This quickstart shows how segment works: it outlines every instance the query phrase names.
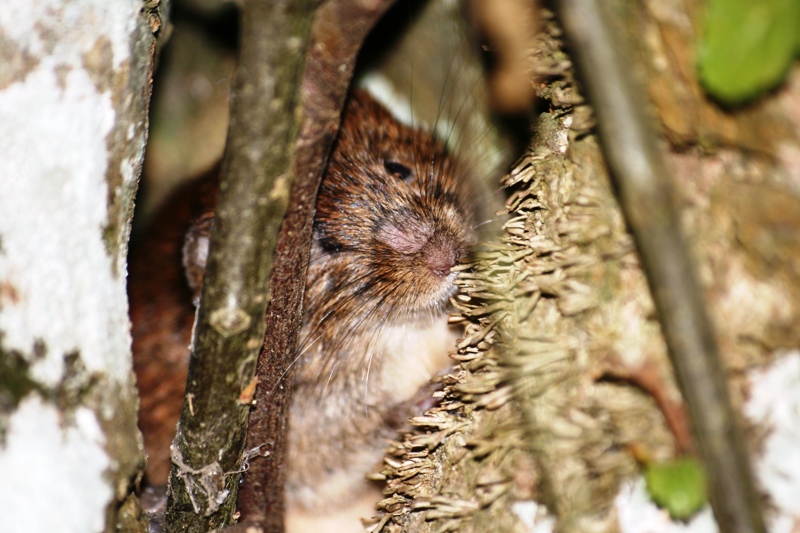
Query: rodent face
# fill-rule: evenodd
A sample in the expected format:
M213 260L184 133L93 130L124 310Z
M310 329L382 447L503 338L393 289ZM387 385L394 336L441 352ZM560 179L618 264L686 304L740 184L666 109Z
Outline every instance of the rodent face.
M387 438L395 434L392 420L410 415L416 393L449 361L447 354L455 339L445 315L456 288L453 267L465 257L474 239L471 198L454 162L428 133L401 125L366 93L357 92L350 97L339 136L321 184L317 200L313 242L304 298L304 314L290 424L289 468L287 491L289 506L308 509L335 508L344 493L349 496L367 490L364 475L379 462Z
M455 163L428 133L401 125L381 106L365 93L358 92L350 99L339 138L320 189L315 224L315 245L312 254L312 272L316 261L326 263L328 293L339 294L336 305L345 307L358 296L360 308L365 312L394 316L441 313L455 290L453 267L464 259L474 239L472 215L464 183L459 182Z

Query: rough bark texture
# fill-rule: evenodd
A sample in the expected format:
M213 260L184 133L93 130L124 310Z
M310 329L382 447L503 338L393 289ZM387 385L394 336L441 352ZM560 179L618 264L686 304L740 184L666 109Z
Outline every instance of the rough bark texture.
M294 177L294 152L301 113L299 91L312 15L317 2L271 2L252 0L243 5L238 69L234 81L230 125L214 225L195 332L184 405L172 451L173 469L170 481L166 518L168 531L205 531L232 523L242 466L247 456L243 453L249 402L241 398L253 380L256 362L265 335L264 315L272 292L280 291L269 283L278 231L287 208ZM289 356L269 361L284 369ZM252 453L281 453L255 446ZM281 434L275 434L273 445L280 449Z
M714 531L716 526L708 506L686 523L674 522L653 504L643 487L640 460L659 461L691 449L683 410L646 278L611 185L594 131L594 116L579 94L556 20L549 16L532 56L538 91L550 109L539 117L532 146L504 180L509 216L502 237L479 254L475 270L462 276L464 296L458 305L468 330L458 349L456 370L442 381L447 385L441 408L415 420L421 431L395 446L384 473L390 488L376 531L566 531ZM780 442L796 444L797 418L765 415L798 404L790 383L797 378L798 327L800 184L796 170L800 141L797 69L783 88L742 110L723 110L705 97L697 84L692 55L699 35L697 4L654 0L645 3L617 2L613 5L638 48L639 61L628 66L645 81L657 119L668 140L666 165L675 177L676 202L690 254L696 257L702 295L713 324L734 406L748 415L746 446L765 500L770 529L788 531L800 516L800 508L786 498L800 488L800 475ZM765 401L763 389L778 386L775 373L787 372L784 388Z
M720 529L732 533L762 533L764 529L761 507L738 422L735 418L714 335L699 287L696 268L679 224L675 203L674 181L666 171L651 121L641 98L641 88L627 67L635 58L618 29L621 25L609 10L592 0L561 0L559 12L599 121L598 128L607 161L620 192L619 199L640 252L676 376L692 420L695 440L709 477L709 495Z
M641 460L658 461L688 452L694 446L633 238L629 235L594 132L595 118L578 91L557 22L547 14L545 29L534 52L531 70L545 113L536 120L535 141L504 181L510 218L501 237L480 256L475 272L464 274L464 291L471 299L459 299L468 334L459 349L457 373L442 379L449 388L440 411L418 419L419 433L394 449L385 474L392 492L382 504L385 531L532 531L612 531L715 531L709 507L684 523L673 521L650 500L641 477ZM714 326L735 408L747 415L746 440L759 479L771 531L791 531L800 516L800 460L793 455L799 449L800 375L800 325L800 218L800 77L795 69L786 85L742 110L723 109L707 98L697 83L693 56L700 33L700 2L618 0L614 4L639 60L629 65L645 84L667 154L666 166L675 176L680 222L697 261L704 296ZM459 117L471 116L471 104L460 105L475 83L453 53L436 54L442 39L452 35L451 17L462 13L449 1L443 15L434 18L432 37L416 35L396 54L389 51L387 75L432 128L440 130L440 108L454 109ZM442 129L457 155L488 154ZM431 91L423 86L438 76L452 85ZM495 130L478 121L479 141L495 135ZM467 90L454 97L449 87L463 83ZM403 17L418 13L403 6Z
M142 531L139 503L127 495L144 461L136 423L136 397L132 380L125 283L127 245L133 201L144 152L156 33L162 25L158 3L38 0L5 2L0 17L0 131L4 140L0 149L4 177L0 181L0 465L0 531Z

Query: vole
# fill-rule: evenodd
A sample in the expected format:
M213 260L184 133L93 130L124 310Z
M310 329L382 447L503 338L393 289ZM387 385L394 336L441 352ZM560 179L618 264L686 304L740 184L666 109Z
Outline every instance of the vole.
M439 143L424 130L403 125L367 93L359 90L352 93L345 108L342 126L319 191L303 309L304 316L296 362L296 382L289 422L289 458L286 493L289 512L327 513L369 490L365 476L379 464L387 441L395 435L399 421L415 414L417 393L446 365L457 334L448 324L449 300L456 291L454 267L466 258L475 240L473 195L466 173ZM199 290L216 197L213 175L188 186L177 205L169 205L139 249L148 254L132 258L129 281L134 340L134 361L142 398L140 420L149 459L147 475L151 483L165 483L170 466L168 449L180 411L189 355L188 347L193 311L190 288L178 278L182 261L195 294ZM153 288L154 278L167 277L173 288ZM180 227L176 230L158 227L167 222ZM190 226L185 242L181 234ZM170 216L186 220L177 224Z

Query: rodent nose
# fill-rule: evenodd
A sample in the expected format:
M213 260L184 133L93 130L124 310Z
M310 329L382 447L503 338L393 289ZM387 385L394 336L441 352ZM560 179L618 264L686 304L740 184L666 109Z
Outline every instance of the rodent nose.
M427 266L434 274L444 277L450 274L452 268L457 264L458 256L457 250L452 242L447 239L440 236L436 236L429 240L425 247L424 254L424 259Z

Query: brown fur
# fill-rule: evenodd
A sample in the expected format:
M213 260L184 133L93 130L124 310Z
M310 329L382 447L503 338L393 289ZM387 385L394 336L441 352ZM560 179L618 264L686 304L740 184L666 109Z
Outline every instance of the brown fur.
M301 340L297 361L297 384L290 416L288 496L289 509L333 509L367 489L364 475L380 462L386 439L392 436L398 409L407 410L417 392L447 361L446 355L454 337L446 322L450 296L455 292L453 266L464 257L474 238L466 184L458 182L456 164L428 133L401 125L366 93L356 92L348 103L340 134L319 192L313 244L307 279ZM173 431L180 409L191 315L191 295L184 289L186 301L168 314L170 321L183 312L176 326L163 333L134 324L134 334L167 337L184 327L182 342L139 338L134 344L137 372L143 397L141 423L151 461L147 472L152 481L163 481L168 464L160 465L167 455L153 445L169 444L161 435ZM148 299L133 295L141 274L131 266L132 320L140 320L144 312L135 306L154 306ZM148 409L162 409L167 398L177 404L159 429ZM177 383L168 395L162 394L157 377ZM188 258L187 268L192 271L203 258ZM164 341L181 353L165 353ZM207 214L200 230L208 234ZM170 269L170 283L176 277Z

